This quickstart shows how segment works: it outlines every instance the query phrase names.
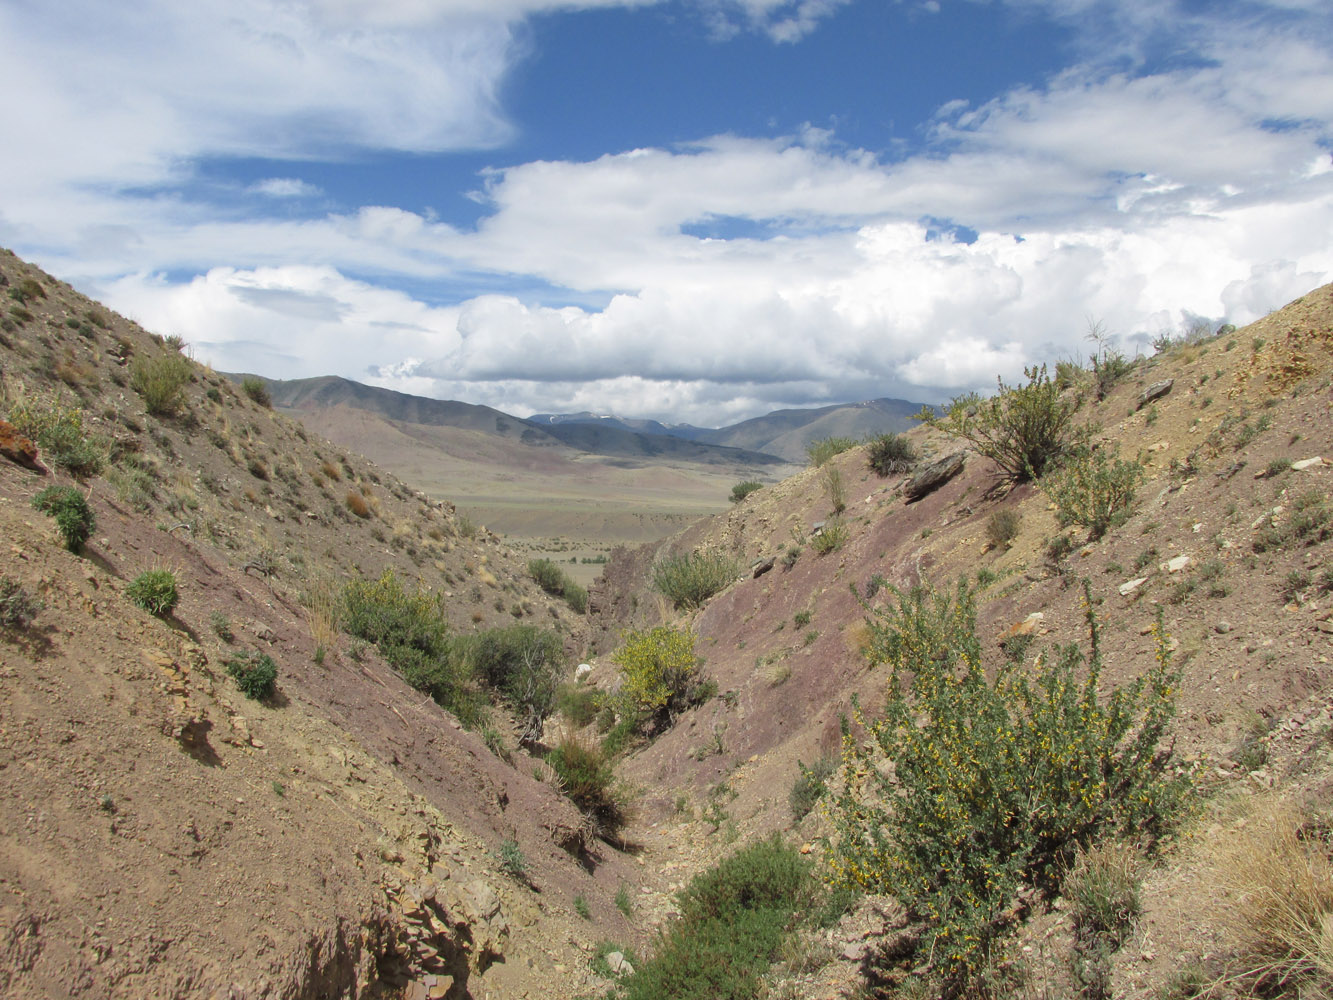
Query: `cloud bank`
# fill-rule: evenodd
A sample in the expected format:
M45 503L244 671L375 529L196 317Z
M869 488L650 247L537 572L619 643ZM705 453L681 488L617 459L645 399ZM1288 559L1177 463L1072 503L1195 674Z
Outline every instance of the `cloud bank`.
M589 161L535 161L491 169L477 180L482 219L466 228L387 204L321 210L322 187L282 167L240 191L241 210L193 193L202 158L260 156L276 161L381 149L415 153L501 147L514 134L498 96L519 49L515 25L531 14L627 4L540 0L336 0L280 5L259 0L185 7L142 0L127 7L0 8L0 83L37 97L0 109L0 127L32 140L1 164L0 238L160 332L180 334L217 367L293 378L332 372L406 391L485 403L511 411L592 409L706 424L732 422L773 408L890 395L927 401L1017 376L1025 364L1086 353L1086 323L1098 320L1131 350L1198 317L1244 323L1333 278L1333 53L1312 39L1329 37L1333 16L1317 3L1213 5L1214 14L1188 15L1171 5L1065 0L1015 0L1028 16L1052 17L1104 42L1040 86L1017 87L977 106L952 101L923 126L921 144L907 152L851 149L819 127L784 136L712 135L681 146L613 151ZM778 44L796 44L850 0L738 0L697 6L716 33L756 32ZM1191 55L1148 65L1145 49L1174 41ZM308 206L288 215L254 206ZM431 295L427 288L488 290Z

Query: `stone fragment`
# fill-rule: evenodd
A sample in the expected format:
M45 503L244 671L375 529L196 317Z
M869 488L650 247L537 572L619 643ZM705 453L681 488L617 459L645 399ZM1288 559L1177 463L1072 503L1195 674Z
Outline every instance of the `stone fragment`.
M1170 392L1174 383L1174 379L1169 379L1149 385L1140 395L1138 405L1139 409L1151 402L1164 396Z
M960 451L946 456L931 463L912 476L904 490L905 499L909 502L916 502L944 485L964 468L967 453Z
M1013 638L1036 635L1044 622L1044 614L1040 612L1033 612L1023 620L1010 626L1003 631L998 638L999 645L1003 647Z
M628 976L633 974L634 970L632 965L620 951L615 951L608 953L606 957L607 964L611 971L618 976Z
M43 473L47 472L38 459L38 449L34 442L20 433L16 427L7 421L0 420L0 456L20 465Z
M1169 573L1179 573L1192 563L1191 557L1187 555L1179 555L1161 564L1161 569Z
M1305 471L1310 469L1317 468L1330 464L1328 461L1320 457L1315 457L1294 462L1291 467L1293 471Z
M1133 593L1147 581L1148 577L1141 577L1129 581L1119 586L1118 591L1121 596L1127 596Z
M752 577L757 578L772 570L775 565L776 557L769 557L769 558L755 562L752 567Z
M1227 634L1232 630L1232 626L1227 620L1220 620L1214 627L1216 632L1220 634Z

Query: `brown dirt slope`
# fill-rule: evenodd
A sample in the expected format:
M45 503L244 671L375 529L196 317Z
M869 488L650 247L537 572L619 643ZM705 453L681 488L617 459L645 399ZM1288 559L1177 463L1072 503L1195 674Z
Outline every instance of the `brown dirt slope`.
M594 678L613 686L615 669L606 658L627 630L669 621L690 629L722 696L686 713L669 731L631 756L622 770L646 790L642 808L671 864L663 890L712 860L730 843L782 829L806 841L823 832L817 810L794 830L786 802L798 765L838 751L840 720L856 694L872 709L882 703L885 674L869 667L861 651L864 612L850 586L948 584L963 574L979 585L979 626L991 664L1002 661L999 633L1038 612L1037 645L1086 640L1076 579L1089 579L1102 623L1106 683L1122 684L1142 672L1156 652L1148 627L1161 607L1183 674L1175 747L1213 803L1272 787L1297 795L1320 789L1329 771L1325 746L1333 700L1332 531L1270 547L1254 544L1264 530L1291 523L1295 507L1333 502L1333 286L1322 287L1245 329L1140 359L1099 403L1084 372L1078 418L1099 424L1097 443L1146 462L1147 476L1129 520L1095 542L1080 527L1059 528L1049 498L1033 485L1006 488L991 463L970 452L963 472L924 499L907 502L904 476L880 478L868 469L863 447L833 459L846 491L848 541L824 556L808 544L815 525L832 514L826 476L814 468L753 494L735 508L655 545L617 551L593 595ZM1215 968L1226 950L1201 928L1221 910L1216 887L1190 895L1182 885L1192 860L1171 857L1148 881L1148 907L1135 938L1117 957L1122 995L1147 995L1190 962ZM681 619L651 587L651 569L657 558L704 547L731 552L745 567L776 557L772 570L743 576L698 611ZM854 961L838 972L790 987L790 996L838 996L836 982L858 982ZM908 434L928 460L965 448L965 443L921 427ZM1012 545L995 548L988 541L987 522L999 510L1020 514L1022 524ZM1270 763L1251 772L1255 757L1240 752L1259 732ZM1169 393L1140 407L1140 396L1150 385L1171 379ZM1039 929L1068 935L1068 917L1056 913ZM1058 535L1070 554L1053 559L1048 546ZM891 599L883 586L871 604ZM1182 916L1183 898L1199 909Z
M387 570L447 596L446 611L457 630L528 621L560 629L571 653L583 646L583 621L536 589L513 553L452 511L251 399L225 380L196 365L176 416L151 417L129 383L134 361L177 349L4 252L0 257L0 360L4 379L0 418L27 408L78 410L106 459L101 473L74 480L44 455L45 470L0 458L0 574L44 605L31 623L0 627L0 995L13 998L100 997L568 996L588 982L587 956L597 936L626 933L612 898L638 867L606 846L578 841L582 818L551 786L533 780L533 760L518 752L507 763L365 648L333 630L329 603L348 577ZM30 498L49 483L73 484L87 499L98 525L80 555L68 553ZM278 666L277 694L263 703L244 698L224 668L239 649L268 654ZM181 599L171 615L157 619L134 606L125 593L129 580L150 567L174 571ZM511 839L528 867L518 878L498 858ZM583 896L593 921L574 915L574 897Z

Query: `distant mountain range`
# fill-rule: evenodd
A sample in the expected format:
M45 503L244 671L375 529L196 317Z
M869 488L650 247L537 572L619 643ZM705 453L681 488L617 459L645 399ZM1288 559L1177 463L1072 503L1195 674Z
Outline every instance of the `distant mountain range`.
M702 428L687 424L666 424L653 420L635 420L586 412L571 414L535 414L528 421L547 430L576 424L614 427L638 433L664 436L772 455L790 462L805 462L807 445L814 440L834 436L860 439L873 434L904 431L912 425L923 404L888 398L879 398L868 401L811 408L784 409L721 428Z
M922 404L887 398L808 409L784 409L722 428L707 428L583 412L570 414L538 414L524 420L488 406L422 397L367 385L336 376L296 380L264 380L276 407L301 413L338 406L361 410L393 422L431 427L449 427L512 439L533 447L565 447L589 454L622 459L665 458L713 464L748 464L760 466L805 462L808 443L832 435L856 438L910 428Z

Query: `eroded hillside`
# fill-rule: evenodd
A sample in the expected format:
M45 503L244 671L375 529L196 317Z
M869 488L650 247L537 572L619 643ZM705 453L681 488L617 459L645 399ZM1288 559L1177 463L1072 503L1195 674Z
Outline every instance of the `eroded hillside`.
M648 791L642 806L669 860L688 853L699 867L729 844L777 830L809 845L832 832L818 809L796 824L787 804L799 767L840 753L840 722L857 696L872 715L884 704L887 669L867 663L864 597L881 610L917 583L947 588L961 575L976 588L985 665L992 672L1007 659L1004 643L1031 634L1025 659L1056 642L1088 644L1079 581L1088 580L1101 628L1105 686L1127 684L1151 666L1158 651L1150 627L1162 609L1174 663L1182 672L1173 742L1177 769L1194 780L1204 814L1143 878L1143 913L1114 955L1113 996L1166 996L1182 969L1204 982L1224 980L1244 963L1226 898L1204 856L1225 849L1229 830L1243 827L1253 793L1279 794L1327 814L1333 708L1333 575L1328 571L1333 509L1333 286L1325 286L1249 327L1167 346L1161 353L1108 371L1098 392L1097 373L1067 366L1064 400L1082 398L1076 420L1095 424L1094 447L1145 466L1129 515L1096 540L1085 526L1060 527L1051 497L1033 482L1011 487L967 442L922 426L908 435L921 454L914 471L958 451L966 459L961 471L921 498L908 497L911 471L882 477L868 469L866 448L853 448L782 483L756 491L729 511L656 546L617 552L593 596L596 675L614 687L616 668L606 659L626 630L671 622L690 631L721 696L693 709L623 764L623 774ZM854 995L892 963L893 926L882 903L814 942L821 960L777 967L771 988L784 996ZM1057 899L1036 907L1016 959L1036 995L1071 995L1072 917ZM653 569L671 557L697 551L729 553L745 569L740 579L684 618L653 587ZM846 538L817 551L818 535L840 524ZM994 527L997 514L1009 519L1011 534ZM660 887L680 884L677 870Z
M583 645L582 618L535 586L522 562L442 500L426 497L268 408L264 399L187 360L182 344L151 335L7 253L0 257L4 432L0 487L5 616L0 646L0 990L7 997L570 996L590 979L587 958L598 933L624 932L613 897L638 866L588 836L582 817L551 785L537 781L499 702L475 732L404 681L371 644L337 632L338 601L348 581L377 579L385 571L428 598L459 635L522 622L556 629L571 655ZM55 522L30 502L51 485L73 487L96 521L79 552L67 551ZM134 605L127 586L146 569L170 571L180 600L158 617ZM226 669L239 655L276 663L276 691L262 701L245 697ZM177 396L152 414L142 375L158 361L184 375ZM35 451L12 424L40 429L50 444ZM577 896L596 923L574 913Z

